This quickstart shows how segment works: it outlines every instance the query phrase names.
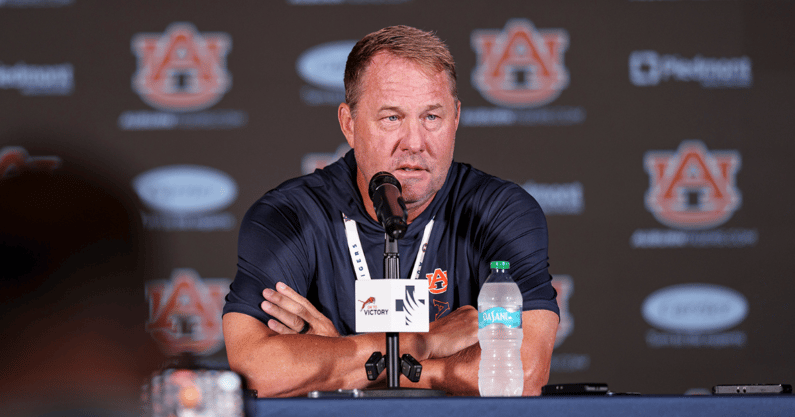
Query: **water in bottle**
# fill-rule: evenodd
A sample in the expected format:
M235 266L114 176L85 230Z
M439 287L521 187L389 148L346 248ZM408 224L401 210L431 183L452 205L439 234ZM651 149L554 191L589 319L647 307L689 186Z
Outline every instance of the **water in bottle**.
M478 375L480 396L520 396L523 391L523 371L520 352L523 335L521 321L523 299L520 290L509 274L509 263L505 261L492 261L491 266L491 273L482 287L478 297L479 326L478 337L481 348L481 357Z

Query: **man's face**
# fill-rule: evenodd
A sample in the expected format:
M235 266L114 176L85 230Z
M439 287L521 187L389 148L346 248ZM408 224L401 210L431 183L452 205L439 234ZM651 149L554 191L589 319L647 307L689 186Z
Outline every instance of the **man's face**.
M449 78L445 72L431 72L412 62L387 53L379 53L372 59L363 76L361 94L353 117L345 103L340 106L339 116L342 129L350 145L354 150L358 167L357 182L368 206L367 187L372 176L379 171L389 171L400 181L411 220L426 207L443 184L452 161L456 130L458 125L460 106L451 93Z

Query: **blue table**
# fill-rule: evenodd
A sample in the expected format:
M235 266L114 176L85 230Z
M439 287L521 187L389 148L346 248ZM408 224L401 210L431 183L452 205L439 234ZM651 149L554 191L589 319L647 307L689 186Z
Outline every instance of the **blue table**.
M533 416L575 417L658 416L717 416L721 417L746 416L764 416L774 417L795 416L795 395L692 396L644 396L626 395L604 396L557 396L513 398L446 397L442 398L395 399L373 398L334 398L320 399L304 398L282 399L251 399L246 402L248 417L286 416L311 417L339 416L344 417L400 417Z

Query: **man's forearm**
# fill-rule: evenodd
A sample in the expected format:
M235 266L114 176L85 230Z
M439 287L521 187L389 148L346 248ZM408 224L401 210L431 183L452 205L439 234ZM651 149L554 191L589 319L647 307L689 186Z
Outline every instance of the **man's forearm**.
M372 352L383 348L384 341L375 334L369 334L346 337L329 337L309 335L279 335L257 320L244 314L229 313L224 316L224 335L227 347L227 354L231 368L245 377L249 388L257 391L259 397L284 397L305 395L313 390L330 391L339 389L365 388L369 383L363 365Z
M559 321L559 317L554 312L546 310L532 310L523 312L522 316L523 334L524 332L521 354L524 373L524 385L523 396L537 396L541 394L542 387L548 383L551 358Z
M440 390L454 396L478 396L478 369L480 357L480 345L476 343L448 357L429 359L421 361L423 367L421 379L418 383L413 383L404 378L400 379L402 386Z
M333 391L339 389L363 389L375 384L384 378L385 373L376 381L368 381L364 365L372 353L378 351L385 353L385 333L374 333L340 337L329 337L312 335L278 334L253 317L237 313L229 313L224 316L224 335L227 347L227 354L231 368L245 377L249 389L255 389L260 397L281 397L302 396L312 391ZM401 353L409 353L420 360L428 353L422 350L421 336L406 333L401 335Z

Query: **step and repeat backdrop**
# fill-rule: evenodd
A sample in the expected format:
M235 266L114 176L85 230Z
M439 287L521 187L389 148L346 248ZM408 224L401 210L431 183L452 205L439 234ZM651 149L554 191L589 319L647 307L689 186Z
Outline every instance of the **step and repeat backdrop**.
M220 312L236 267L237 229L246 210L259 196L285 180L326 165L348 151L335 112L343 97L342 70L353 43L366 34L387 25L404 24L435 31L456 57L462 106L455 158L525 187L544 207L550 230L550 262L562 313L549 382L607 382L613 391L652 394L704 393L717 383L793 383L795 336L793 314L793 185L795 68L795 1L666 0L461 1L445 0L268 0L200 1L0 0L0 248L2 252L3 394L17 398L46 389L68 396L80 384L82 393L122 396L170 357L191 351L212 367L226 364Z

